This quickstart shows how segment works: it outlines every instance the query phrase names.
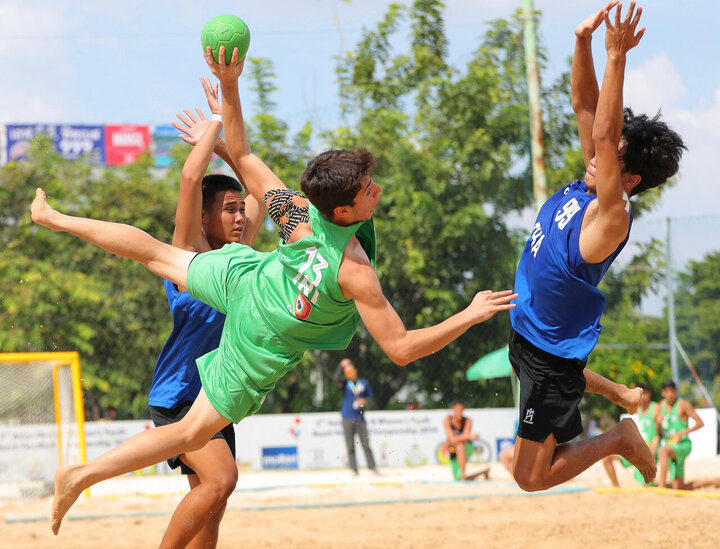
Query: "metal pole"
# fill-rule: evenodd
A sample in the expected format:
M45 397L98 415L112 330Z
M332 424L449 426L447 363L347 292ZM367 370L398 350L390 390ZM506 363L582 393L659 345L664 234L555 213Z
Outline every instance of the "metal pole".
M668 326L670 350L670 357L672 377L675 383L679 386L677 351L678 344L676 331L674 299L672 258L671 249L671 218L665 218L666 240L665 246L666 258L666 276L667 298Z
M524 0L523 4L524 24L524 35L526 70L530 111L531 149L533 180L533 187L536 209L537 211L547 199L547 190L545 174L544 145L540 99L539 74L537 59L537 53L535 19L533 0Z

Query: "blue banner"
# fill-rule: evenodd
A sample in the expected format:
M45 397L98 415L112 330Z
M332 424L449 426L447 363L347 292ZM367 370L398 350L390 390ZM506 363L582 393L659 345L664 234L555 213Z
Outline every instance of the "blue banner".
M292 446L288 447L262 447L262 469L298 469L298 454L296 446Z
M70 159L76 159L80 157L86 157L99 164L104 163L104 126L60 125L26 124L28 125L7 125L7 161L15 161L23 158L33 139L41 134L46 134L54 143L56 151L64 157Z
M104 140L104 126L67 125L59 126L58 138L56 142L56 149L64 158L71 159L76 159L82 157L90 159L95 163L100 164L104 164L104 151L105 147Z

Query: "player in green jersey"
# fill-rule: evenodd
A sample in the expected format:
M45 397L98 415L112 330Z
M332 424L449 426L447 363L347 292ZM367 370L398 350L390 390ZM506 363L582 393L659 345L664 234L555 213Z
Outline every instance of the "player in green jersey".
M59 468L56 473L51 528L56 535L63 517L82 491L96 482L151 465L178 454L201 448L219 429L256 411L278 378L299 362L305 349L341 349L348 344L360 320L392 360L402 365L442 349L472 326L514 306L508 302L518 296L510 290L478 292L467 308L432 327L408 331L383 292L374 268L375 239L371 218L382 190L372 179L373 156L367 151L327 151L309 162L300 184L309 199L288 189L263 162L249 152L236 82L242 70L235 51L230 65L215 64L207 51L206 60L221 83L226 139L231 157L249 191L266 205L273 220L280 226L283 242L274 252L260 253L237 243L198 255L160 242L133 226L65 215L51 208L40 188L31 207L33 221L56 231L66 231L119 256L136 260L158 275L189 289L189 293L227 315L219 348L197 361L203 388L186 416L178 422L141 433L88 463Z
M638 383L635 385L643 390L639 408L637 411L637 420L640 433L642 437L647 443L656 459L657 459L657 449L660 442L660 437L656 424L656 416L659 408L656 402L652 402L652 391L649 386L643 383ZM617 477L615 469L615 463L620 463L624 469L633 465L623 457L616 455L611 455L601 460L613 487L619 487L619 483ZM636 468L634 474L635 480L645 485L651 485L645 482L641 472Z
M667 486L668 472L673 489L687 489L684 480L684 469L685 461L692 448L692 443L688 434L703 427L704 423L694 408L688 401L678 398L676 385L673 380L666 380L662 385L662 395L664 400L660 402L658 418L664 445L659 449L658 458L659 467L658 484L661 488ZM689 417L696 422L692 427L689 427Z

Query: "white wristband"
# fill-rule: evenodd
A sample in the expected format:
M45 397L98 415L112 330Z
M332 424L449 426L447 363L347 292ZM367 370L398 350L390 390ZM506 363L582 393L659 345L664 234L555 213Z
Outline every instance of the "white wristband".
M219 121L220 123L224 123L223 122L222 114L214 113L213 112L211 119L211 121Z

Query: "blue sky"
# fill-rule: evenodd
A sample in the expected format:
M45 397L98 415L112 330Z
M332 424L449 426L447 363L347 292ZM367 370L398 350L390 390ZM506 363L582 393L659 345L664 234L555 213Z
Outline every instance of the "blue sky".
M278 77L278 116L294 127L309 119L317 129L328 129L337 122L337 89L334 72L334 56L355 46L363 27L373 27L391 3L385 0L273 0L262 2L228 2L177 0L125 0L121 3L89 1L2 0L0 14L0 123L32 122L98 124L121 123L168 124L182 107L205 106L198 76L208 74L198 41L203 24L212 16L230 11L246 20L252 33L249 55L272 58ZM717 28L720 6L715 0L647 0L644 5L643 24L649 28L640 45L629 53L624 101L641 113L662 110L666 119L683 135L690 149L682 162L680 183L667 192L658 210L646 222L662 231L662 217L671 216L696 222L687 239L675 246L679 251L692 245L704 251L720 241L720 220L708 218L697 226L697 218L716 215L715 183L717 159L720 154L720 38ZM522 0L447 0L446 21L451 63L461 67L475 48L488 20L509 16L522 5ZM534 0L535 8L544 12L539 26L540 41L548 50L551 73L563 71L574 44L573 27L603 3L585 0ZM595 40L596 66L601 72L604 60L602 35ZM248 87L240 86L247 100L251 98Z

